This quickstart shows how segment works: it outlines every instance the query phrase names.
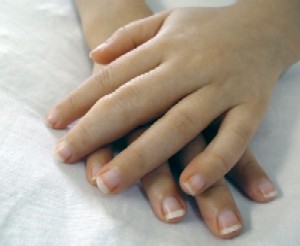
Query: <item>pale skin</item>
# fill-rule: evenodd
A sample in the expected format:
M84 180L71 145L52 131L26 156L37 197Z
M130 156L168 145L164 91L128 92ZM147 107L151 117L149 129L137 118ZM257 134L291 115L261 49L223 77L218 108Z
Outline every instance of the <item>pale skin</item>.
M95 69L94 74L69 96L56 106L47 116L48 124L55 128L64 128L73 121L81 117L80 121L59 142L56 148L56 153L65 163L73 163L86 156L87 160L87 175L90 182L106 193L115 194L121 191L137 180L141 180L155 214L163 221L175 222L181 219L186 210L186 205L170 173L167 163L170 157L180 150L179 158L185 168L180 177L180 188L188 194L194 195L203 219L214 234L223 238L236 236L241 231L242 219L223 178L227 172L244 193L254 200L264 202L271 200L275 194L275 189L250 152L246 147L259 124L266 110L272 93L272 89L280 74L290 65L299 60L300 50L300 34L298 30L300 23L300 1L292 0L288 1L242 0L227 8L185 8L168 11L128 24L126 23L151 15L150 11L142 1L130 0L131 13L128 17L117 15L122 7L127 14L126 4L119 7L117 3L109 5L111 9L107 11L107 1L91 1L89 7L78 0L78 7L87 41L91 49L108 38L113 33L111 38L90 54L96 63L108 64L100 69ZM113 159L109 144L149 121L153 122L148 129L143 129L143 134L135 133L129 139L129 146ZM217 134L206 147L202 137L198 135L217 118L221 123ZM174 205L174 197L178 202L173 212L164 208L164 198ZM95 23L105 21L106 28L99 32ZM114 33L115 29L125 26Z

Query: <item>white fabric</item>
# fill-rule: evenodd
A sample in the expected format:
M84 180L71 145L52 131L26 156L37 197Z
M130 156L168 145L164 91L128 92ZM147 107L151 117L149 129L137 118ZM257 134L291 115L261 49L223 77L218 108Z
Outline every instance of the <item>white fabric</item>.
M300 237L300 197L299 193L300 181L299 155L300 139L300 110L299 106L300 86L300 64L296 64L283 75L276 88L270 109L252 144L252 148L260 162L280 189L279 199L267 205L253 203L232 189L237 202L245 221L245 227L242 235L232 240L220 240L212 236L194 209L189 206L189 211L183 222L173 225L162 223L153 215L147 201L136 185L121 194L113 197L102 196L98 190L87 183L83 163L75 165L61 165L52 160L52 149L58 139L65 133L48 129L42 121L47 110L91 73L91 65L87 57L87 51L74 6L71 0L50 1L28 0L0 0L0 181L0 245L105 245L109 246L154 245L172 245L176 246L189 245L283 245L294 246L299 245ZM161 1L148 1L155 10L178 6L198 4L211 5L230 3L230 1Z

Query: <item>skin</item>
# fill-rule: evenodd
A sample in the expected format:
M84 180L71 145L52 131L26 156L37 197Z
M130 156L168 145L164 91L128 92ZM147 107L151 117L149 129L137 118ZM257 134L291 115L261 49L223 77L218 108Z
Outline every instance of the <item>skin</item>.
M66 162L70 163L78 160L96 149L122 137L135 128L152 120L156 120L148 130L100 171L97 178L108 187L110 193L118 193L143 176L157 167L177 152L219 116L223 117L218 133L205 150L194 158L185 169L180 178L180 185L185 192L192 195L199 194L223 177L238 161L259 124L267 108L275 82L284 69L299 58L288 49L296 44L295 35L296 29L295 25L298 15L288 23L273 23L277 20L269 14L269 5L264 2L258 1L255 6L243 1L230 7L213 9L193 8L178 9L159 14L131 24L121 29L106 43L91 55L98 62L111 62L107 67L87 80L75 93L77 113L86 113L75 127L61 140L56 149L57 154ZM275 8L278 17L289 10L291 14L294 9L281 3L281 8ZM105 174L111 174L119 181L110 186ZM249 15L249 7L255 8L255 14ZM73 95L69 101L75 103ZM240 15L247 16L241 19Z
M186 207L171 175L167 163L169 158L178 152L180 162L185 168L180 177L180 186L185 192L195 196L201 214L211 231L217 236L226 238L235 236L240 232L241 226L224 234L224 225L219 220L223 212L233 211L237 222L226 225L228 229L242 224L241 217L222 177L231 170L229 174L236 184L252 199L264 202L272 199L275 191L264 173L246 147L266 110L274 84L283 70L299 58L299 33L296 26L300 23L296 8L300 7L298 1L277 2L272 5L267 1L240 1L231 7L210 9L206 8L186 8L169 11L134 22L120 29L103 45L92 52L91 56L96 62L109 64L87 79L82 86L54 108L48 116L48 123L55 128L63 128L76 119L83 116L75 127L59 142L56 151L62 160L68 163L74 162L87 155L87 171L90 182L95 185L91 172L96 162L100 169L96 175L97 184L106 185L107 172L112 170L119 183L107 191L114 195L140 178L154 211L159 218L166 221L161 203L163 197L176 197L185 212ZM128 139L129 146L116 157L112 159L111 148L106 145L126 135L134 129L150 121L153 122L149 128L135 134ZM221 123L217 133L207 147L198 134L221 115ZM261 181L266 181L270 184L267 194L261 191ZM84 21L83 25L87 38L92 33ZM189 183L194 174L199 175L196 183ZM274 14L280 21L269 15L270 5ZM249 8L257 10L250 17Z

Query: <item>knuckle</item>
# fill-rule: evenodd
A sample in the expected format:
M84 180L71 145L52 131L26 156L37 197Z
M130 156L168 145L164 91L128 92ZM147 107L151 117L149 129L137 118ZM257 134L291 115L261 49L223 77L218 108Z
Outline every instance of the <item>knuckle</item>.
M133 86L125 85L120 87L117 91L115 91L109 99L112 110L113 108L118 113L120 117L126 121L128 121L128 116L133 114L131 113L135 111L136 107L141 105L141 103L139 100L140 95L136 88Z
M132 105L136 105L134 104L138 103L140 95L138 88L129 84L125 84L121 89L122 89L122 93L121 91L120 96L124 98L124 100L127 99L131 101Z
M221 180L217 182L210 187L212 193L216 193L214 192L218 191L223 194L225 194L225 192L228 192L227 188L226 183L223 178L222 180L221 178Z
M79 123L75 126L77 127L77 132L79 133L76 137L76 142L80 142L82 146L89 145L91 143L92 137L91 130L88 126L87 124Z
M161 168L159 167L150 172L144 176L144 181L153 182L153 183L162 184L159 182L163 181L164 182L168 182L172 177L171 173L170 172L167 168Z
M222 180L215 183L209 187L202 193L196 196L200 198L205 198L215 196L216 193L224 194L228 193L228 190L226 184L223 179Z
M259 170L259 166L256 160L257 159L252 158L247 155L244 155L237 164L234 168L234 173L236 173L240 176L250 175L251 177L251 174L257 172L255 171Z
M243 126L245 127L236 127L232 128L232 133L234 137L237 141L237 144L240 146L246 146L251 138L252 136L252 132L251 127Z
M68 99L68 107L71 112L75 111L76 109L77 111L77 103L76 96L74 95L70 95L70 97Z
M161 177L162 179L167 178L169 178L171 174L170 170L167 164L165 164L161 166L152 171L152 172L155 176L156 177Z
M255 162L251 160L248 160L244 162L237 165L237 169L239 174L242 175L248 174L252 173L252 169L253 170L256 163Z
M112 74L110 71L109 66L100 71L99 73L95 74L92 78L94 86L96 89L107 93L108 92L109 92L112 86L112 80L113 82Z
M56 109L60 112L60 116L62 117L66 117L67 114L71 114L72 112L76 112L76 111L78 108L77 102L77 98L75 94L73 93L70 95L65 99L57 105Z
M224 175L229 172L232 167L231 162L226 157L223 153L213 152L211 156L212 159L214 164L218 167L218 171L219 169L223 175Z
M132 148L131 151L131 157L134 164L135 162L135 164L134 168L138 170L139 173L145 173L149 171L147 167L147 161L145 155L145 154L142 149L136 148Z
M173 116L172 123L173 121L173 128L177 136L178 134L183 137L187 135L188 132L192 131L195 127L196 125L194 120L192 116L186 111L181 111L181 112Z

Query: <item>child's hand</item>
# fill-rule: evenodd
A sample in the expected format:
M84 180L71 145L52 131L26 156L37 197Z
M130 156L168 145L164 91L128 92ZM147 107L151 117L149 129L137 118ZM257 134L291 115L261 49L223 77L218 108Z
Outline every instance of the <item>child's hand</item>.
M84 115L77 125L61 140L56 149L58 155L66 162L74 162L96 149L119 138L138 126L152 120L156 120L151 127L108 164L99 171L97 178L112 194L118 192L156 168L190 141L219 116L224 116L218 133L206 149L190 162L180 177L181 187L188 193L194 195L199 194L222 178L238 161L266 111L274 84L282 71L299 57L294 49L298 43L293 38L299 22L293 11L286 6L288 1L271 7L264 2L246 3L242 1L232 7L210 9L196 8L180 9L160 14L131 24L120 30L92 56L98 62L112 62L98 74L94 76L57 107L51 120L58 119L53 123L58 126ZM288 10L292 13L288 16L282 15Z
M204 150L206 144L202 136L198 136L186 146L173 158L141 178L141 185L147 195L153 211L160 220L171 223L180 221L184 216L187 210L186 202L171 173L170 166L177 176L181 169L189 163L193 158ZM212 232L217 236L223 238L230 238L235 236L241 232L243 221L239 211L224 179L222 179L214 184L201 194L195 197L198 208L204 221ZM242 157L229 173L228 176L241 191L252 200L262 202L266 202L272 200L276 194L273 186L268 178L255 159L250 150L246 150ZM93 185L97 185L93 178L95 174L100 169L112 160L113 156L112 150L110 146L106 146L87 156L86 167L87 176L89 181ZM145 129L135 130L128 138L128 144L134 141Z
M182 168L187 165L193 158L205 149L206 143L202 135L199 135L179 152L176 156L141 178L141 185L145 192L156 216L161 220L165 222L172 223L182 220L187 210L186 202L171 172L170 167L175 170L177 176ZM217 236L223 238L228 238L236 236L241 232L243 221L239 211L224 179L223 178L203 193L195 198L202 217L210 230ZM267 202L273 199L276 195L276 191L273 185L254 157L250 150L246 150L242 157L235 166L227 175L243 193L251 199L260 202ZM100 148L87 156L86 161L86 172L88 180L92 185L96 186L97 184L94 178L101 168L113 159L113 150L110 144ZM130 144L147 129L146 128L133 131L127 138L128 145ZM215 133L216 129L211 127L205 131L208 141ZM94 73L98 72L102 67L95 65L94 69Z

